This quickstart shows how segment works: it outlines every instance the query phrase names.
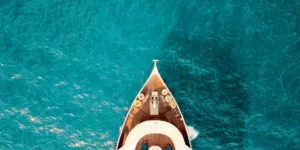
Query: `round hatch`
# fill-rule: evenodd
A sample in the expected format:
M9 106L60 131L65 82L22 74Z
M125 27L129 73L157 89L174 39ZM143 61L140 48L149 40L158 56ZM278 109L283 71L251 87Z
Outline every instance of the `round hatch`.
M144 100L145 97L143 93L139 93L138 98L140 100Z
M170 105L171 108L174 109L175 109L177 105L176 104L175 102L171 102Z
M172 101L172 96L168 95L166 95L165 100L165 101L169 103L170 102Z
M168 90L167 89L163 89L162 91L162 95L167 95L168 94Z
M134 106L137 107L141 106L141 101L139 100L135 100Z

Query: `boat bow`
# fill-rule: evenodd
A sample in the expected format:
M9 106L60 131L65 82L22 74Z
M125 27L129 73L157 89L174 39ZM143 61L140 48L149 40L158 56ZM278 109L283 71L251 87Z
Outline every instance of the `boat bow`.
M173 96L161 77L161 76L157 68L157 64L158 60L153 60L154 66L150 75L146 82L141 89L136 97L129 110L122 127L117 147L118 150L132 150L134 149L139 150L145 145L149 147L153 146L158 147L164 148L167 146L174 149L185 150L191 149L191 145L186 128L185 122L181 112Z

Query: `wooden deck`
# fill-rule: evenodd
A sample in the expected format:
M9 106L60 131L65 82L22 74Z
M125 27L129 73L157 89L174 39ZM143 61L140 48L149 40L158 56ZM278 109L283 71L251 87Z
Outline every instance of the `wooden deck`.
M170 103L176 103L174 98L159 75L153 74L155 75L151 75L143 87L141 91L145 96L150 95L149 96L146 102L135 99L132 106L129 110L129 112L124 123L123 128L120 135L118 144L117 149L121 148L124 144L129 133L135 126L142 122L149 120L159 120L168 122L172 124L178 128L184 138L185 142L187 146L191 147L190 143L182 115L178 107L178 106L171 108ZM136 148L140 150L141 143L146 141L150 144L155 144L160 147L164 149L166 144L172 144L172 141L170 141L170 138L160 134L152 134L146 136L140 140ZM159 110L159 115L150 115L150 106L152 101L152 97L151 95L153 91L158 92ZM168 90L168 95L172 96L172 101L170 102L165 102L162 93L163 88ZM136 101L140 101L141 105L138 107L135 106Z

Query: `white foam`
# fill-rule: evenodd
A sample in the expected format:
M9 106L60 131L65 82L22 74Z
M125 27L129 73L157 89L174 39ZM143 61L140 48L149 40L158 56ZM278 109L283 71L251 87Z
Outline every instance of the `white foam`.
M47 109L47 110L52 109L59 109L59 107L52 106L48 106Z
M71 144L68 145L71 147L80 147L87 144L86 142L82 141L76 141L75 143Z
M119 132L121 133L122 129L122 124L119 128Z
M63 86L67 85L67 82L64 82L62 81L54 85L57 86Z
M104 144L104 146L113 145L113 142L111 141L106 141Z
M195 129L193 129L195 128L191 126L187 126L187 130L189 137L190 140L192 140L196 139L199 134L199 132Z
M57 134L59 134L65 131L62 129L58 129L60 128L52 127L54 128L50 129L50 132Z
M39 117L35 117L30 115L28 115L28 119L32 122L37 123L41 123L41 121Z
M70 116L74 117L75 115L72 113L64 113L64 115Z
M25 115L29 113L29 112L28 108L23 108L25 109L20 109L19 112L23 115Z
M78 84L73 84L73 86L77 89L81 89L81 86L77 85Z
M89 95L85 93L82 94L86 97L89 97Z
M72 96L76 99L83 99L83 96L80 94L75 95L77 96Z
M14 78L19 79L21 76L21 74L14 74L11 78L12 79L16 79Z
M108 133L102 133L101 132L100 139L104 139L108 137Z
M5 115L2 113L0 113L0 119L4 118Z
M25 127L26 126L20 123L18 123L19 130L20 129L24 129Z

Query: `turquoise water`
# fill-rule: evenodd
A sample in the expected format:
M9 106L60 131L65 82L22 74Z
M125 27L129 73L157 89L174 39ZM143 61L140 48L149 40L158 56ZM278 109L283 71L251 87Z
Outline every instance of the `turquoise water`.
M187 123L200 133L192 142L193 148L197 150L203 149L292 150L300 149L300 0L242 0L238 1L226 0L198 0L182 1L126 0L66 0L62 1L52 0L0 0L0 145L0 149L101 149L106 150L113 149L118 138L119 130L129 106L151 71L153 58L161 59L158 66L163 77L177 100Z

